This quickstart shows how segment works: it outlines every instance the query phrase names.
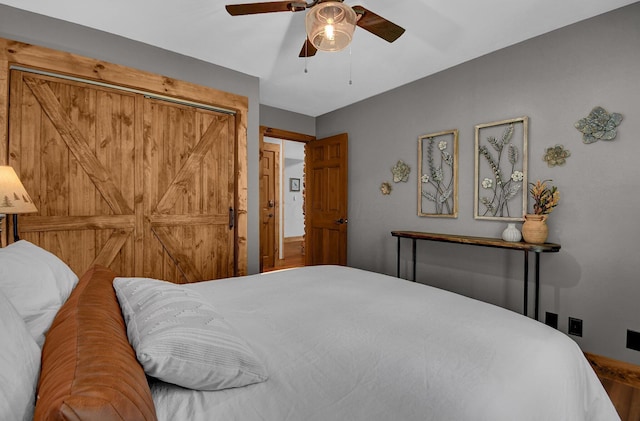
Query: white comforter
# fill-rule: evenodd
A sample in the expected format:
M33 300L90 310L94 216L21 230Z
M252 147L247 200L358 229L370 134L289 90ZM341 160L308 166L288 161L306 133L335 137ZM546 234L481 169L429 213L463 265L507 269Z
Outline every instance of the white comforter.
M250 344L267 367L270 377L266 382L241 388L211 392L193 391L160 382L151 385L159 420L264 420L268 421L331 420L411 420L464 421L588 420L603 421L619 419L602 386L575 342L560 332L510 311L438 289L379 274L338 266L320 266L194 284L190 287L205 295Z

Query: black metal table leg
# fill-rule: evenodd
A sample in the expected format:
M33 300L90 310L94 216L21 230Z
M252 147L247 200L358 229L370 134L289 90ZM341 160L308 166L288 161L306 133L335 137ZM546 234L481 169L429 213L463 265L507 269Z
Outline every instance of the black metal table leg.
M413 282L416 282L416 239L412 239L412 263L413 279L412 277Z
M524 284L523 286L524 292L523 315L528 316L528 287L529 255L528 251L524 250Z
M535 251L535 300L534 317L537 322L539 314L539 298L540 278L539 272L540 268L540 253Z
M397 237L397 276L399 279L400 275L400 259L401 241L401 237Z

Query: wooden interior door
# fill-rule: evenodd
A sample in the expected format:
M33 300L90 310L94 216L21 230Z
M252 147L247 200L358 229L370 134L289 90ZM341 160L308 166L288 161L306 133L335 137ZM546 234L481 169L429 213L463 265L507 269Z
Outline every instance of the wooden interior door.
M260 266L260 272L275 267L275 262L278 257L279 251L279 223L278 225L279 217L280 155L280 146L276 144L267 142L262 142L260 157L260 252L261 257Z
M314 140L307 143L305 149L306 163L305 182L306 244L306 265L332 264L347 265L347 252L348 168L348 134L341 134L329 138Z
M140 94L53 77L12 70L11 75L9 141L9 165L14 166L38 208L38 214L21 216L20 229L23 238L41 246L60 257L79 275L95 263L108 266L121 276L147 276L181 283L233 276L235 265L234 223L235 219L235 116L148 98Z
M227 277L234 275L234 178L234 139L235 121L232 115L187 106L165 101L144 98L144 186L143 190L144 256L144 276L168 280L180 283Z

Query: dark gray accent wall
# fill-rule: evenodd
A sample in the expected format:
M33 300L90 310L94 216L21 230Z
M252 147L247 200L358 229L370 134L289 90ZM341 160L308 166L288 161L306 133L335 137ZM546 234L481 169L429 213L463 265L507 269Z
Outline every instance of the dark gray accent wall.
M396 239L389 234L393 230L413 230L468 235L499 237L507 223L474 219L474 125L523 116L529 116L529 180L552 179L562 193L559 207L549 216L550 241L562 244L561 252L541 257L541 320L547 310L559 314L559 328L567 333L568 316L584 320L583 337L573 337L584 350L640 365L640 352L625 348L627 329L640 331L640 252L637 246L640 235L640 194L640 2L544 35L482 57L367 100L317 118L316 133L319 138L346 131L349 135L349 266L396 275ZM517 311L522 311L523 253L460 245L420 242L418 246L418 280ZM420 135L459 128L459 217L455 219L417 217L417 139ZM573 124L588 114L595 105L624 115L616 140L585 145ZM408 183L394 183L390 196L380 195L380 183L393 180L390 169L400 158L412 166ZM565 166L549 168L542 158L545 149L560 143L572 153ZM403 243L402 274L410 273L410 241Z
M127 66L245 96L249 98L249 108L247 133L248 177L248 273L255 273L259 271L258 189L258 170L259 88L258 78L145 44L82 26L9 7L0 4L0 37L16 40Z

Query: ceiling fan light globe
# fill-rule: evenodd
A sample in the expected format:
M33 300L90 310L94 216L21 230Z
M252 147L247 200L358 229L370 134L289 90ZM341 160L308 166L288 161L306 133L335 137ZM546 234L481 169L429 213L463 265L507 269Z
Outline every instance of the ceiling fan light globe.
M339 2L329 1L318 4L307 11L306 20L305 18L307 35L309 40L316 49L323 51L340 51L349 45L352 39L355 29L357 20L357 16L351 7L345 5Z

